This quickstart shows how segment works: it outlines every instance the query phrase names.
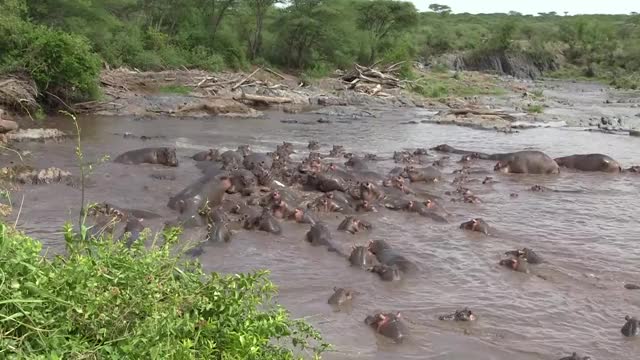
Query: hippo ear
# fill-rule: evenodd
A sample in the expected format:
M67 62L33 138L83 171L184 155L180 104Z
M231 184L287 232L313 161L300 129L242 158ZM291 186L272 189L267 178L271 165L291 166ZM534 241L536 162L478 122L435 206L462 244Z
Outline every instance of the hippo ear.
M397 318L401 318L401 313L399 312L397 312L396 315Z
M475 218L471 220L473 223L473 224L477 224L478 222L479 221Z

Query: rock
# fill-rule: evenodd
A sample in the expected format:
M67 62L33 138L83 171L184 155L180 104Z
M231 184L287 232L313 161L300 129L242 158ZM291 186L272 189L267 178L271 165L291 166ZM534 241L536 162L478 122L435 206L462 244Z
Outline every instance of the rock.
M0 131L1 134L10 132L18 130L18 125L15 121L7 120L0 118ZM0 117L1 117L2 112L0 110Z

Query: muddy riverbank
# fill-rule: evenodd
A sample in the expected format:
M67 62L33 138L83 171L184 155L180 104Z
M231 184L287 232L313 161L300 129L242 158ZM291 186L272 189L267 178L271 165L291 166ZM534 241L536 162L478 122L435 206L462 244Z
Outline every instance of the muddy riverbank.
M478 161L472 165L480 171L470 178L481 180L492 175L498 182L489 186L476 181L465 184L483 201L477 205L451 201L447 191L455 191L453 171L461 167L454 154L441 170L445 177L440 183L417 188L439 195L450 216L448 223L437 223L413 213L386 211L358 214L375 226L370 233L352 235L335 231L343 216L334 213L322 215L340 249L347 252L352 244L365 244L370 239L386 239L420 267L419 274L400 283L386 283L366 272L350 268L345 259L303 241L309 226L282 221L282 236L253 231L238 231L230 244L209 248L199 258L209 271L240 272L268 268L280 290L279 300L296 316L308 318L336 348L326 359L558 359L575 351L599 359L626 359L640 350L640 343L622 337L620 331L625 315L639 315L640 294L623 288L624 283L640 283L636 266L640 251L632 223L640 214L636 201L640 192L639 176L632 174L607 174L564 171L558 176L526 176L493 174L493 161ZM391 158L395 150L427 148L443 143L484 152L503 152L527 149L541 150L554 157L577 153L600 152L610 155L626 167L640 163L639 138L556 128L529 129L510 134L420 122L433 119L432 109L392 108L382 105L375 107L326 107L299 114L265 110L260 118L141 116L79 116L87 160L96 160L108 154L112 159L128 150L152 146L175 146L180 164L176 169L153 165L126 165L109 162L96 166L87 186L88 202L107 201L122 207L154 211L162 216L147 223L155 231L177 214L166 206L168 199L202 175L190 155L209 148L232 149L247 143L257 152L271 151L284 140L294 143L296 161L307 154L306 143L317 139L324 154L336 143L357 154L374 153L383 160L372 163L371 170L384 175L396 165ZM76 219L80 193L77 187L60 184L18 186L12 192L14 219L22 202L18 227L42 241L52 254L64 248L59 228L64 221ZM55 166L78 175L72 139L51 142L24 142L12 144L27 163L36 168ZM401 346L377 337L362 321L375 311L402 311L411 334ZM504 251L531 246L548 261L536 267L533 274L513 273L497 265ZM334 286L350 287L358 291L350 311L335 312L326 304ZM498 231L492 238L462 231L457 225L474 217L483 217ZM438 316L468 306L479 316L475 323L465 324L438 321ZM70 133L74 125L66 118L51 118L46 124ZM534 184L578 192L536 193L527 190ZM184 241L203 239L203 229L185 230ZM2 152L2 164L20 162L15 152ZM430 151L430 161L446 155Z

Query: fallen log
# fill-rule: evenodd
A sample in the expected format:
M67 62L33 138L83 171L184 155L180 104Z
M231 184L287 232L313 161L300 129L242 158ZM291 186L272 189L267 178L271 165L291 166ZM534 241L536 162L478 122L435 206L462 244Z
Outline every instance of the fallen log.
M291 103L294 101L290 98L284 97L275 97L252 94L241 93L243 94L234 96L233 99L239 101L250 101L256 103L260 103L268 105L271 104L278 104Z
M232 91L236 89L252 77L259 71L263 68L259 67L250 74L234 85L231 89Z
M451 109L446 113L457 116L462 116L472 114L470 115L485 116L495 116L506 119L511 120L517 120L514 116L509 114L502 111L496 111L481 109L462 108L464 109Z

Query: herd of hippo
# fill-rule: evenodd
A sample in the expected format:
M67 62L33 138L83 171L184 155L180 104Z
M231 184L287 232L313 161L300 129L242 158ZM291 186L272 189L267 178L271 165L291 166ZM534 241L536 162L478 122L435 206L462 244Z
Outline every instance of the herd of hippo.
M246 144L228 152L212 149L191 156L204 175L168 200L167 206L177 212L176 220L168 221L166 226L207 227L207 238L190 252L195 256L201 254L207 246L230 241L234 232L242 229L281 234L281 221L291 221L309 227L304 240L312 246L322 246L342 257L351 265L372 273L383 281L398 281L418 271L418 265L386 240L371 240L366 244L353 246L348 254L333 243L332 230L322 219L322 213L342 213L344 218L336 230L352 234L373 231L374 225L359 218L358 213L382 211L403 211L415 213L435 222L448 223L448 213L441 202L441 197L413 190L411 183L430 183L442 181L441 165L451 159L449 154L434 161L427 151L461 155L462 168L454 172L457 190L445 194L456 196L450 200L474 203L481 200L463 185L469 181L470 164L476 160L494 160L494 172L553 175L565 168L581 171L622 172L640 173L640 165L623 169L617 161L603 154L587 154L553 158L540 151L526 151L492 154L456 149L448 145L439 145L429 150L421 148L411 151L394 152L393 159L398 166L385 175L369 170L371 162L381 160L374 154L357 155L345 152L344 147L334 145L329 154L320 154L318 141L311 141L308 146L309 155L298 162L290 157L295 153L293 144L284 142L272 153L255 153ZM124 231L129 234L129 242L137 239L144 227L143 220L155 215L144 211L124 209L103 202L89 213L96 219L115 215L125 224ZM173 167L179 166L175 148L159 147L134 150L122 154L113 161L124 164L158 164ZM399 343L408 335L400 312L381 312L367 316L364 322L376 332ZM543 258L530 248L507 249L499 264L510 270L529 273L529 266L544 262ZM334 293L327 302L337 308L350 304L357 292L348 288L334 288ZM473 218L459 225L460 229L490 236L494 233L489 224L481 218ZM478 316L467 307L439 316L440 320L475 321ZM640 336L640 319L627 316L621 331L624 336ZM574 353L560 360L591 359ZM530 191L555 191L536 184ZM638 285L626 284L626 289L640 289ZM493 177L487 176L482 184L494 182Z

